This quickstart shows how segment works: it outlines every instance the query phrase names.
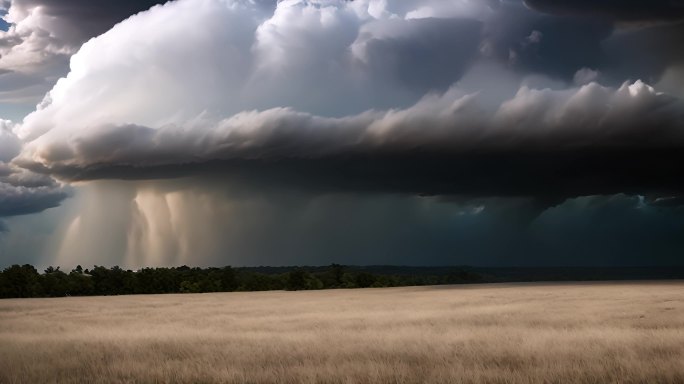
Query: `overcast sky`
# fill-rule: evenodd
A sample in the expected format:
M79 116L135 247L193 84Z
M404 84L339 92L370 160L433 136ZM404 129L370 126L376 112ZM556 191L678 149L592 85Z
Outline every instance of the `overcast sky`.
M684 1L546 0L178 0L174 1L0 0L0 149L0 267L15 263L75 265L278 265L307 264L520 265L684 265L684 47Z

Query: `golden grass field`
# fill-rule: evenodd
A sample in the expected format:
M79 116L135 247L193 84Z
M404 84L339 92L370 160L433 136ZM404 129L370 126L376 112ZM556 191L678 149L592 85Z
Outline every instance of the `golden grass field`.
M266 292L39 299L0 299L0 383L167 383L616 383L684 383L684 282L637 283L516 284L282 292Z

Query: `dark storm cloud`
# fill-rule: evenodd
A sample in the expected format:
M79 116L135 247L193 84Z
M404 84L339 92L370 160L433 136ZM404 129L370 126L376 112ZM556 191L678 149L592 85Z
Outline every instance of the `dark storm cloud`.
M652 3L656 9L667 2L629 2L623 8L623 2L610 2L612 8L606 6L607 2L572 2L568 1L554 2L543 2L550 12L538 12L536 6L529 10L517 2L506 2L485 21L485 43L491 55L502 61L509 61L511 67L522 73L542 73L571 82L577 72L585 68L599 72L601 81L614 85L630 80L640 79L655 84L666 69L683 64L684 57L680 48L684 42L684 25L681 20L681 7L674 3L670 3L673 8L667 15L673 18L659 22L653 18L656 13L648 11ZM633 16L643 18L642 22L621 23L620 12L630 8ZM580 8L587 11L592 5L606 12L579 12ZM576 12L561 12L560 9L570 9L572 4L577 4Z
M416 92L423 94L429 91L445 91L453 83L460 78L475 58L479 45L479 40L482 23L476 20L430 19L417 19L419 20L398 21L387 23L381 27L392 29L392 24L399 24L401 33L396 36L375 37L371 34L368 38L360 37L363 45L366 64L372 68L374 81L388 77L385 81L402 84Z
M139 12L146 10L155 5L164 3L168 0L66 0L11 0L11 6L20 8L22 11L40 7L42 13L57 20L59 24L65 24L73 28L74 34L70 36L73 43L81 43L108 30L115 24Z
M526 5L536 10L561 15L575 15L598 16L613 19L627 21L661 21L684 20L684 1L680 0L524 0Z
M34 171L72 180L106 178L160 178L210 172L255 183L288 183L309 189L389 192L432 195L531 196L551 203L568 197L626 192L667 196L681 194L679 155L684 144L682 128L684 109L680 100L658 92L640 81L606 88L590 81L599 75L610 77L610 63L606 62L606 46L624 57L631 47L605 43L619 38L612 21L598 18L551 16L526 9L521 3L506 2L494 7L474 2L445 3L425 1L390 5L368 2L320 3L299 1L280 2L275 9L244 2L225 3L208 1L202 9L187 1L175 2L128 20L87 45L73 59L73 70L39 109L28 117L17 132L28 143L15 163ZM481 101L508 92L503 86L465 92L458 88L463 75L488 57L498 57L519 72L590 83L578 88L562 83L558 90L514 86L518 93L497 102ZM181 16L206 28L199 31L168 22ZM651 42L654 28L626 32ZM164 38L130 40L133 31ZM491 72L492 81L514 74ZM654 59L658 63L676 60L674 56ZM678 42L672 37L662 44L669 46Z
M64 187L48 176L34 173L15 167L9 163L21 150L22 142L12 133L12 123L0 119L0 218L40 212L46 209L58 206L62 201L68 197L68 188ZM0 232L6 232L7 228L0 221Z
M60 203L69 196L69 192L55 184L42 186L30 186L16 185L0 181L0 218L41 212L47 209L59 206Z
M230 160L201 163L143 167L102 165L80 169L70 168L59 170L61 176L84 180L97 179L146 179L173 178L191 175L205 175L259 188L298 189L321 194L342 192L349 193L378 193L422 195L454 195L474 198L487 197L532 197L544 207L557 204L570 197L623 193L634 194L650 194L658 197L684 194L684 183L681 178L684 168L684 158L681 147L648 150L597 148L590 150L532 151L500 151L468 154L426 153L419 148L399 154L357 154L311 159ZM681 199L663 200L654 200L654 205L679 205Z
M658 207L677 207L684 206L684 196L671 196L669 197L658 197L651 199L648 203L653 206Z
M630 1L625 11L587 7L541 11L526 7L522 1L437 0L274 1L178 0L128 19L79 48L84 41L154 2L15 0L12 18L27 29L0 36L4 67L0 65L0 99L26 100L69 71L32 114L0 133L0 216L27 214L58 205L70 192L60 184L79 180L76 194L61 208L35 215L3 219L14 230L0 240L0 253L45 254L43 259L68 264L170 265L379 263L402 264L548 265L681 263L684 183L684 107L681 100L646 85L660 82L663 71L676 80L682 60L682 29L676 18L645 10L638 18ZM678 96L676 81L666 89Z
M530 32L524 38L510 44L511 49L515 56L511 63L514 67L518 67L527 72L543 73L567 79L572 79L575 73L582 68L594 68L601 67L605 56L602 45L604 39L610 36L613 31L612 24L597 20L578 18L563 18L549 17L539 19L528 24Z
M485 22L485 45L490 55L504 62L508 62L511 67L523 73L542 73L567 80L571 80L576 72L583 68L596 68L602 65L606 57L602 47L602 42L612 34L614 27L612 21L591 17L559 16L549 15L529 10L518 2L504 2Z
M684 65L684 51L680 48L684 43L684 1L677 0L667 1L621 1L603 0L599 1L569 0L565 1L526 0L525 4L537 12L530 14L519 12L517 17L508 21L513 32L501 34L501 47L510 47L516 58L514 65L520 70L545 73L571 80L575 72L584 68L595 70L601 75L601 80L609 84L618 84L626 80L640 79L655 84L667 69ZM538 44L528 44L520 35L529 30L539 31L543 37ZM514 14L515 5L509 5L512 11L507 13Z
M530 199L493 198L485 199L448 199L420 196L344 193L321 194L276 188L271 185L247 185L209 175L196 175L190 178L159 180L146 182L100 181L89 183L83 195L85 204L69 222L69 234L60 252L62 263L75 264L82 260L104 265L121 264L133 267L155 265L323 265L335 262L348 264L540 266L599 265L681 265L684 245L680 237L684 226L684 209L650 206L638 197L625 195L584 197L568 200L551 208L538 209Z
M601 265L605 266L626 265L638 266L657 265L682 265L684 261L681 256L684 251L684 243L681 238L681 234L684 229L684 208L662 207L644 204L639 197L633 196L616 195L580 198L547 210L533 224L529 235L534 241L534 247L528 249L530 257L526 262L539 265L545 262L565 263L565 265Z
M684 66L684 50L679 48L684 46L684 22L673 24L654 25L643 29L628 29L611 37L603 42L603 50L605 54L604 64L606 77L611 77L613 81L621 81L626 78L639 78L653 83L657 82L664 70L670 67Z
M529 10L520 2L504 2L492 7L478 1L326 2L285 1L267 6L244 2L180 0L130 19L85 45L72 59L72 71L16 130L24 146L14 165L66 181L84 180L103 185L73 226L73 248L63 248L65 254L91 254L101 247L113 217L124 215L109 248L117 262L125 252L211 255L214 261L227 253L245 255L245 263L281 252L295 263L304 258L313 261L333 244L355 244L339 251L340 258L372 244L363 255L370 257L386 248L410 261L423 252L440 256L432 261L448 263L453 249L459 248L470 261L485 253L490 260L510 249L543 264L542 255L553 249L535 248L540 239L529 238L521 231L540 217L555 226L559 217L542 215L551 206L560 217L575 208L572 198L618 207L633 224L668 221L659 237L671 242L678 217L654 210L676 211L684 191L684 107L680 99L658 92L637 78L652 83L661 71L680 60L675 23L623 27L613 19L591 14L556 15ZM370 202L343 225L335 225L349 210L336 206L346 199ZM619 203L584 196L621 194L646 196L642 212L633 198L623 196ZM402 246L385 246L387 239L399 240L404 222L410 222L411 235ZM421 204L427 200L452 203L441 218L443 204L424 212ZM131 189L108 200L108 187L120 183ZM50 188L27 176L21 182L24 188ZM91 246L82 246L83 230L106 233L90 237ZM607 226L612 213L590 206ZM360 222L374 222L344 239L345 227L361 228ZM508 227L482 217L511 216ZM70 13L54 4L44 10L48 14ZM177 190L158 190L163 182L178 182ZM303 222L301 211L316 219L314 224ZM618 238L619 230L602 231L610 239ZM587 223L579 219L572 229L580 232ZM394 203L384 209L370 209L390 200ZM97 179L124 179L136 182L104 182ZM609 88L595 83L609 78ZM325 205L316 205L316 199L329 199ZM250 217L249 224L234 217ZM502 240L489 246L492 236ZM295 246L290 239L305 239Z
M0 161L0 219L13 216L23 215L41 212L47 209L59 206L70 194L70 189L60 184L48 176L37 174L8 165Z

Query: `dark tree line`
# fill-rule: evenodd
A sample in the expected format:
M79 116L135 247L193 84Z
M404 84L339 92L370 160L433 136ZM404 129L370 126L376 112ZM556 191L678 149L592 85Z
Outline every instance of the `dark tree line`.
M448 269L441 275L406 275L373 273L358 267L350 267L334 264L324 268L318 267L293 267L284 272L279 267L277 273L265 273L256 271L252 268L233 268L229 266L221 268L191 268L186 266L170 268L144 268L136 271L123 269L117 266L111 267L95 266L91 269L84 269L79 265L68 273L57 267L49 267L41 274L31 264L13 265L0 272L0 298L56 297L69 296L143 294L283 290L304 290L342 288L359 288L452 284L480 282L483 278L478 274L459 268Z

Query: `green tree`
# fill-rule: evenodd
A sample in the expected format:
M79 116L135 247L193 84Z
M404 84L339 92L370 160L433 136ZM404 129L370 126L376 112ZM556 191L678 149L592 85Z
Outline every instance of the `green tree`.
M343 286L344 282L343 281L344 271L345 267L339 264L334 263L332 264L331 264L330 268L332 272L337 286L339 287Z
M40 276L35 268L32 265L27 264L23 265L13 265L5 269L2 274L3 278L2 297L13 297L24 298L42 296L43 294L42 287L40 284Z
M55 268L51 266L45 270L45 272L40 279L44 294L51 297L57 297L64 296L69 294L69 280L68 275L61 271L59 267Z
M68 276L68 291L70 295L82 296L87 295L92 295L94 289L92 279L90 275L83 273L79 273L78 268L71 271Z
M220 282L222 291L234 291L238 288L238 284L237 277L235 271L232 267L228 266L222 269L220 275Z
M247 272L243 273L240 273L239 278L240 284L238 290L245 291L259 291L283 289L286 287L286 281L283 281L279 276L272 276L260 273Z
M307 289L307 277L308 273L302 269L298 268L288 273L287 278L287 282L286 289L295 291L298 290L302 290Z
M376 280L375 276L367 272L360 272L362 273L358 273L355 277L355 283L357 287L361 288L365 288L370 287L374 284Z
M191 282L186 280L181 282L180 287L180 292L183 293L197 293L201 292L200 285L196 282Z

